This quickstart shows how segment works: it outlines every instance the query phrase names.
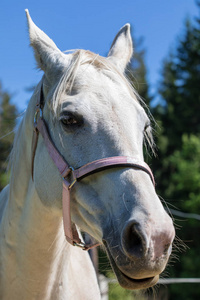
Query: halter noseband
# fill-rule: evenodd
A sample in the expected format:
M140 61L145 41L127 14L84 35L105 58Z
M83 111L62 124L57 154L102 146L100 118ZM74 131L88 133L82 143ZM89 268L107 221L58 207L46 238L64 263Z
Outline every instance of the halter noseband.
M121 167L125 167L137 169L141 170L147 173L150 177L153 184L155 185L154 177L151 170L147 164L143 161L139 161L131 157L121 156L110 157L97 160L84 165L79 168L75 169L68 164L58 151L53 143L49 134L47 126L43 118L44 96L43 97L42 83L41 83L36 106L36 110L34 120L34 131L32 145L32 179L33 177L34 163L34 159L36 151L39 133L42 135L45 145L50 156L60 173L63 179L62 205L63 207L63 220L65 236L67 240L71 245L80 247L84 250L88 250L101 244L100 243L88 244L83 243L80 238L75 224L71 222L70 203L70 193L71 189L76 182L79 181L85 177L90 175L104 170L110 168ZM69 182L69 177L73 179Z

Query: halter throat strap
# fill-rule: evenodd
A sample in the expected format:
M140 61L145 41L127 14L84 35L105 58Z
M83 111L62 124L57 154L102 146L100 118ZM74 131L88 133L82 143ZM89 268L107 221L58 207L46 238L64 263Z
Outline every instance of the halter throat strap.
M69 165L59 152L52 141L48 131L48 128L43 117L42 111L44 106L44 98L42 88L42 84L41 82L40 91L37 100L35 116L34 121L34 129L32 145L32 179L34 176L34 160L37 147L38 138L40 133L43 138L44 143L48 152L50 156L60 173L63 179L62 203L63 209L63 218L64 230L67 241L72 245L81 247L84 250L88 250L101 244L98 243L85 244L81 241L75 224L71 222L70 201L70 192L75 183L79 181L85 177L95 173L100 172L106 169L115 168L132 168L137 170L141 170L148 174L154 186L155 184L154 177L150 168L145 162L136 160L135 158L123 156L118 156L105 158L94 161L84 165L76 169Z

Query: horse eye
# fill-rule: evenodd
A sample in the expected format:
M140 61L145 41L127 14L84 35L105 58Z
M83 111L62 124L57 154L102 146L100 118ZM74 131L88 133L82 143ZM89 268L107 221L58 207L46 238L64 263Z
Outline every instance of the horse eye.
M83 121L81 117L75 116L74 115L70 113L71 114L63 114L60 119L61 122L63 126L68 127L72 127L81 126L83 123Z
M72 117L67 116L69 117L65 117L61 119L62 124L66 126L71 125L73 125L78 123L76 119Z

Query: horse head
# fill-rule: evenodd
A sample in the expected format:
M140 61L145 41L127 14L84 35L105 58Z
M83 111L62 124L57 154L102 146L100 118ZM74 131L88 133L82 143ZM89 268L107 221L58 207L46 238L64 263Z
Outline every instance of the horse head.
M44 97L43 117L48 127L49 133L54 144L64 159L76 169L95 160L120 156L133 157L137 160L143 162L143 145L144 139L147 134L151 137L151 123L140 102L137 94L128 82L124 74L125 69L132 56L133 50L129 24L122 27L112 43L108 56L104 58L89 51L79 50L68 53L61 52L50 38L34 24L27 11L30 39L38 66L45 72L42 81L42 90ZM159 275L164 269L170 255L175 232L171 219L163 207L157 195L150 176L141 169L117 166L91 175L84 178L71 189L71 217L73 222L105 246L110 262L119 282L124 288L135 289L146 288L153 285L158 281ZM43 139L39 138L34 161L34 172L33 176L36 189L41 201L44 205L60 212L62 208L62 178L55 165L47 152ZM36 87L35 96L39 93ZM31 121L33 127L33 117Z

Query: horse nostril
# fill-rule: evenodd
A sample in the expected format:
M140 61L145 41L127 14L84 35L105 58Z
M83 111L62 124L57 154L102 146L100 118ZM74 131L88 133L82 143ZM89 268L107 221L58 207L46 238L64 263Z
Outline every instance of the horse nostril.
M134 227L133 227L131 231L130 232L130 244L129 244L131 249L134 249L134 252L138 254L139 256L142 253L143 249L142 241L140 236L139 235L136 231Z
M140 258L145 255L147 248L146 238L140 229L140 227L138 223L134 222L130 224L124 229L123 238L123 247L128 256Z

